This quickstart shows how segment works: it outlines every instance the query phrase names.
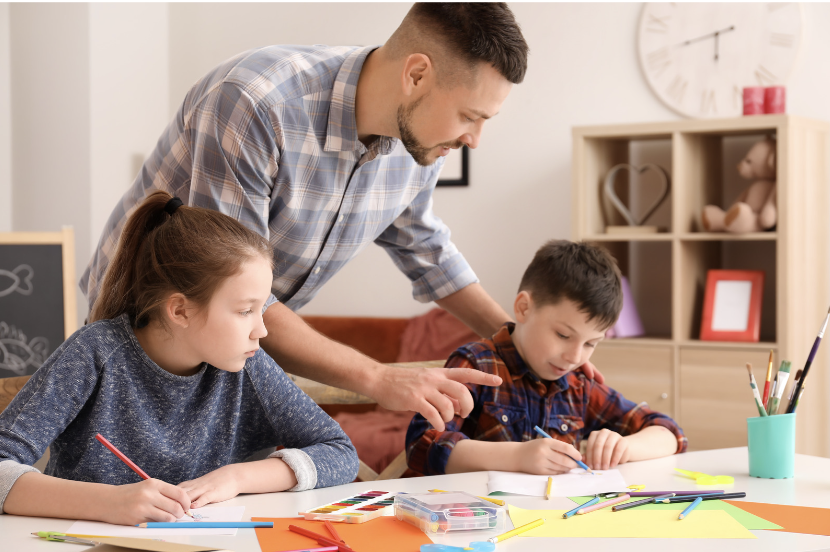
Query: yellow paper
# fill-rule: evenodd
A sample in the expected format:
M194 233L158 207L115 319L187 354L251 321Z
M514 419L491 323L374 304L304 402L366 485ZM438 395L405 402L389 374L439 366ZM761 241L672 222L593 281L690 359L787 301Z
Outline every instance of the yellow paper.
M526 510L509 505L509 513L514 526L517 527L542 517L546 519L546 524L522 534L521 537L587 537L610 538L716 538L753 539L758 538L724 511L694 511L682 520L678 520L679 511L639 511L635 508L614 513L609 509L596 511L582 515L575 515L567 519L561 517L566 510Z

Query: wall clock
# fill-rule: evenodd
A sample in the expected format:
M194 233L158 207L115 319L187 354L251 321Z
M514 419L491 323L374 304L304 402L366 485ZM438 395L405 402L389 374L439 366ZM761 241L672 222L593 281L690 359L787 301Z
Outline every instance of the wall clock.
M728 117L742 115L742 88L748 86L768 86L785 84L795 63L802 40L803 30L801 7L798 3L646 3L642 11L638 28L638 54L642 71L653 92L670 108L688 117Z

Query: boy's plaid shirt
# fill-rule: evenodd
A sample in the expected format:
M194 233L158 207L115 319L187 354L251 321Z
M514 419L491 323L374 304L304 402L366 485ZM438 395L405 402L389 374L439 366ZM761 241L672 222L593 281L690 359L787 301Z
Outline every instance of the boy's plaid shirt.
M467 384L476 404L467 419L456 416L447 424L446 431L438 432L418 413L411 422L406 437L406 448L409 468L426 475L445 474L447 461L455 444L462 439L473 439L485 441L528 441L535 438L534 426L538 425L554 438L571 444L578 449L580 442L593 432L605 428L625 436L633 434L648 426L659 425L667 428L676 436L678 444L677 452L685 452L688 442L679 426L668 416L651 410L646 403L635 404L611 388L588 379L580 372L572 372L546 386L527 366L512 342L513 323L507 323L492 338L468 344L454 351L445 366L473 368L502 377L503 385L492 387Z

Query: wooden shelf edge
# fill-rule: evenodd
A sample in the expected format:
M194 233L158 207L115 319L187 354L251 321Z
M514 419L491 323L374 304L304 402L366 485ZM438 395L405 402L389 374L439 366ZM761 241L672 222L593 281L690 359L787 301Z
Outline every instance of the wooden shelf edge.
M759 232L743 234L736 234L712 232L689 232L685 233L670 233L638 234L606 233L586 234L582 236L582 241L595 242L648 241L667 242L676 239L683 241L721 241L725 242L738 241L775 241L779 238L777 232Z

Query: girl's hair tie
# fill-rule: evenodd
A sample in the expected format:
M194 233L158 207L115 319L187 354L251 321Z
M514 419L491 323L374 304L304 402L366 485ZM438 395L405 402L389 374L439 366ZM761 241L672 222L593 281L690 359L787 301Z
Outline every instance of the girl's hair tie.
M164 209L165 212L172 216L175 211L183 204L182 200L177 197L174 197L165 204Z

